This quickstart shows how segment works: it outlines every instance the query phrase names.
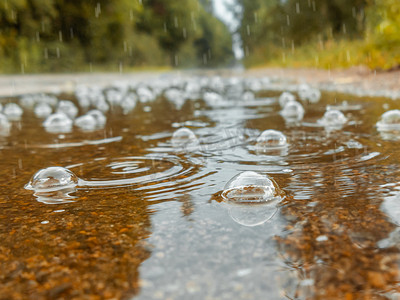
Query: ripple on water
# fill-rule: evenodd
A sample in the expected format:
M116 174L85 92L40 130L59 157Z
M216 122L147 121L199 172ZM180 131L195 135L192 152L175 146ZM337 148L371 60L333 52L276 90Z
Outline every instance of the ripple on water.
M154 192L160 194L171 189L179 190L180 185L186 185L208 175L200 173L202 166L202 161L194 159L181 159L180 157L171 155L149 155L145 156L135 156L116 158L99 158L89 162L75 164L68 167L82 178L80 182L80 188L99 189L109 188L132 187L146 193Z

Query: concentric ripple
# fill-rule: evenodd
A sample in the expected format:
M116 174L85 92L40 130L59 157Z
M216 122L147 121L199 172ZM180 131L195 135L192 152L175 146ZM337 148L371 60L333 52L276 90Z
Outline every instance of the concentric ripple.
M187 159L183 160L176 156L168 155L149 155L147 156L133 156L117 158L98 158L90 162L76 164L67 167L74 172L80 177L79 184L80 188L100 189L105 188L115 188L127 186L133 186L140 190L148 190L156 189L160 192L165 189L179 184L192 182L202 166L201 162L194 159L189 160Z

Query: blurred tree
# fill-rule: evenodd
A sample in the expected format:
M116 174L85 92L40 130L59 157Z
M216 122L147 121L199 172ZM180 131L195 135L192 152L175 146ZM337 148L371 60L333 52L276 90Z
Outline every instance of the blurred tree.
M209 50L216 54L214 61L227 61L226 57L231 56L230 47L230 35L223 24L207 11L198 0L145 0L141 1L121 0L110 1L106 0L6 0L0 7L0 58L2 62L0 70L7 71L51 71L60 70L69 71L91 65L115 66L162 65L170 64L175 65L181 61L188 65L202 62L198 57L203 50L199 50L197 40L202 39L207 41ZM200 0L209 8L210 0Z

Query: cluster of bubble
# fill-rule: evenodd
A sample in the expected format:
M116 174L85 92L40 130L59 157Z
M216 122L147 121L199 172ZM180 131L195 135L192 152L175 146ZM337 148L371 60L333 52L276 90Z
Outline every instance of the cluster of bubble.
M60 100L54 95L40 94L25 95L19 98L17 103L8 103L0 107L0 131L9 131L12 121L19 120L26 110L31 111L39 118L44 119L43 126L48 132L57 133L70 132L74 126L85 131L91 131L103 128L106 122L106 115L120 110L124 114L128 114L134 110L140 102L144 111L151 111L150 103L161 97L171 102L177 109L181 109L187 100L195 100L202 99L210 106L216 106L227 103L232 104L232 100L239 101L253 101L256 93L262 90L267 90L271 82L269 78L247 78L243 79L236 77L226 78L218 76L210 77L168 78L164 78L143 82L116 82L106 87L82 85L76 86L75 93L76 101Z

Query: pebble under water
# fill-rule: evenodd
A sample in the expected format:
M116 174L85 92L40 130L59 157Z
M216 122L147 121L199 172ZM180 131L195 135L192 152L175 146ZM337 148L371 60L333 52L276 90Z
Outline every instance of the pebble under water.
M397 299L400 294L399 279L400 169L398 141L400 137L400 102L385 98L363 98L331 92L322 92L307 85L288 85L287 90L277 89L273 78L163 76L150 81L116 82L106 87L77 85L72 94L33 94L1 99L0 130L1 181L0 214L1 223L0 240L0 299L267 299L315 299Z

